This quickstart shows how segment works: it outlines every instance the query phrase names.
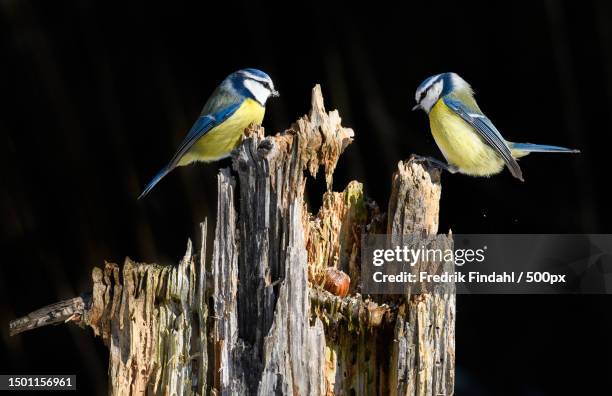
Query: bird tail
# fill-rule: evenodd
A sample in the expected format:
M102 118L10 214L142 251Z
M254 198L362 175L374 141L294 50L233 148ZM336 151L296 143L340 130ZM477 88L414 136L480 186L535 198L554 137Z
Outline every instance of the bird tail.
M536 152L564 153L580 153L580 150L575 149L571 149L563 147L548 145L542 145L527 143L521 143L507 142L510 149L514 158L519 158L529 154L529 153Z
M157 183L173 169L173 167L167 166L162 169L162 170L158 172L155 176L147 185L143 191L138 198L138 200L139 200L145 197L154 187Z

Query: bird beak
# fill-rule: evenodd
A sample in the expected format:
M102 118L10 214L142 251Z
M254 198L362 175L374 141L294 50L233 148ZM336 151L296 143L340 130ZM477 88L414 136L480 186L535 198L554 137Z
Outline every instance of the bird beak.
M412 109L412 111L415 111L421 108L420 104L416 104Z
M274 97L279 97L280 95L280 94L277 90L273 90L272 92L271 90L271 96Z

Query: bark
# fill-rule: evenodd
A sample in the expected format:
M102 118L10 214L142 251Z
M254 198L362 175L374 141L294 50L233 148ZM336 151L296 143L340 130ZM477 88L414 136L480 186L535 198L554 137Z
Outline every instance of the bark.
M11 334L66 321L90 328L109 346L109 389L112 394L260 394L315 395L370 394L434 395L452 394L454 378L454 329L455 299L452 285L416 295L367 297L361 295L361 242L364 235L386 233L404 242L416 240L441 247L453 246L451 236L437 235L440 192L440 172L412 160L400 163L393 177L388 216L364 196L362 184L352 181L343 192L331 192L333 172L342 152L353 139L353 131L343 127L337 111L326 112L319 86L313 89L311 111L282 133L266 137L262 127L249 128L241 145L233 153L232 169L222 169L218 176L218 202L212 258L206 262L206 222L202 224L201 247L197 253L189 241L185 255L177 266L166 267L126 260L121 268L112 262L92 271L93 288L91 293L44 308L10 324ZM306 171L314 177L323 166L328 189L318 214L310 214L303 198L307 180Z

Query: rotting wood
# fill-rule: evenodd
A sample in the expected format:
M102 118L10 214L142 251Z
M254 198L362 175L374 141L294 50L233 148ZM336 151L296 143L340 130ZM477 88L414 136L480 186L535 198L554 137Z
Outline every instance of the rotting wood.
M81 296L61 301L42 308L32 312L25 316L11 321L9 328L9 333L11 337L20 333L44 326L72 322L80 322L81 318L91 304L91 294L88 293Z
M359 263L361 252L361 238L367 225L379 214L378 208L373 205L368 205L363 192L363 185L353 180L342 193L329 191L324 194L322 204L316 216L310 216L305 222L309 267L308 268L310 281L315 284L322 284L325 271L329 268L336 268L348 274L353 286L350 291L354 291L359 283L361 272Z
M361 295L356 295L343 298L339 297L328 292L317 288L310 288L310 295L312 308L316 315L324 319L324 323L329 326L339 326L346 325L348 329L361 332L394 323L397 310L385 304L378 304L369 300L364 301Z
M394 330L391 360L390 395L446 395L454 393L454 377L455 345L454 329L455 323L455 291L453 283L439 286L429 293L414 295L406 295L400 308ZM398 163L398 170L392 177L392 192L389 204L389 218L387 234L393 238L399 238L394 243L403 244L406 239L420 234L425 239L435 236L438 230L439 205L441 193L439 169L425 167L414 159ZM452 236L437 235L438 248L444 250L452 247ZM445 272L454 272L453 262L443 263ZM412 270L415 274L421 269L416 265Z
M202 226L201 250L196 255L189 241L186 254L176 268L136 263L127 258L122 268L111 263L93 270L93 293L46 307L11 323L11 334L66 321L90 328L109 346L109 389L112 394L281 394L310 395L357 394L446 395L453 394L455 289L449 287L418 295L361 297L361 238L365 235L387 233L403 241L414 237L452 247L451 236L437 235L440 192L440 172L414 160L401 162L392 180L388 217L363 195L363 185L352 181L343 192L331 192L333 171L341 154L353 138L353 131L343 127L337 111L326 112L319 86L313 89L311 111L282 133L266 137L261 126L247 130L242 144L233 152L232 170L222 168L218 177L218 204L212 259L206 263L206 224ZM311 215L303 199L306 183L305 170L314 176L323 165L328 188L318 214ZM331 270L344 271L351 279L349 295L343 298L322 290L321 275Z

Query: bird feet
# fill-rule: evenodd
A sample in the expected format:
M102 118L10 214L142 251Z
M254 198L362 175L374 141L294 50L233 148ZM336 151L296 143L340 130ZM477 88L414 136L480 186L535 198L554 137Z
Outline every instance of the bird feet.
M453 174L458 172L458 168L453 165L445 163L439 160L432 157L423 156L412 154L410 158L411 161L422 163L428 163L430 166L439 168L440 169L445 170Z

